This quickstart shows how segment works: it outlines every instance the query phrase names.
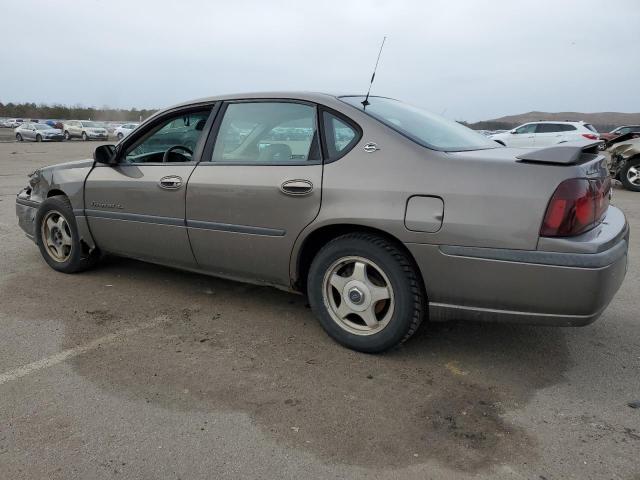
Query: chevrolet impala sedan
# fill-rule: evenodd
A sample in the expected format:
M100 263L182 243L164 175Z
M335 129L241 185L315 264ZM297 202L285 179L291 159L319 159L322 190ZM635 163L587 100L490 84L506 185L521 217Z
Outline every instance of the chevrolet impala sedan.
M626 270L629 228L622 212L609 204L611 185L597 142L568 143L539 150L506 148L463 126L389 98L287 92L222 96L184 103L155 114L115 146L106 144L95 149L94 158L46 167L31 173L28 186L17 195L16 207L19 224L36 243L45 261L55 270L70 274L94 266L103 254L113 254L237 280L271 285L308 295L311 308L328 334L346 347L366 352L381 352L408 340L424 320L485 320L565 326L590 324L603 312L622 283Z

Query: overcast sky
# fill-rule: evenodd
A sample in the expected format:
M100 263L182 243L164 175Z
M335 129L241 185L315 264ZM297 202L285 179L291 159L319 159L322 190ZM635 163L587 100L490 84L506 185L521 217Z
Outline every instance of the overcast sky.
M187 99L224 93L290 89L353 93L365 92L383 35L388 35L372 93L402 99L454 119L477 120L530 111L609 111L640 112L640 0L473 1L361 0L272 1L268 0L104 0L15 0L1 3L3 56L0 62L0 101L57 103L123 107L162 107Z

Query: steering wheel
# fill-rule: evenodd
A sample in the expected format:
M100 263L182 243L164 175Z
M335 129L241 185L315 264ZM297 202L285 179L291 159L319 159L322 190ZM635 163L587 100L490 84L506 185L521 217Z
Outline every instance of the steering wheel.
M192 150L185 146L181 145L175 145L166 150L166 151L163 156L162 160L163 164L168 162L169 155L172 151L181 149L185 151L191 155L193 155L193 154Z

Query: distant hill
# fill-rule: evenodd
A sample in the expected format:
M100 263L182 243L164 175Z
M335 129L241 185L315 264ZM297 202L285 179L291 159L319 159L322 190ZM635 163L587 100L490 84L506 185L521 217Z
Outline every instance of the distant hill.
M640 125L640 113L604 112L587 113L575 112L547 112L534 111L521 114L505 116L499 118L466 124L472 128L477 129L495 130L500 129L510 129L523 123L542 120L577 121L581 120L594 125L597 130L602 132L609 131L618 126L622 125L633 124Z

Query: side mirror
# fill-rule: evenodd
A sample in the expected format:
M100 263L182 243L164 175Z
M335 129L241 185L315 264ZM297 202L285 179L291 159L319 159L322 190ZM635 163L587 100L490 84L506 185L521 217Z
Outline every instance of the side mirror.
M512 130L508 133L512 134L516 134L517 133L515 129Z
M97 147L94 152L93 157L96 162L108 165L112 165L115 164L115 154L116 150L114 145L109 144L103 145Z

